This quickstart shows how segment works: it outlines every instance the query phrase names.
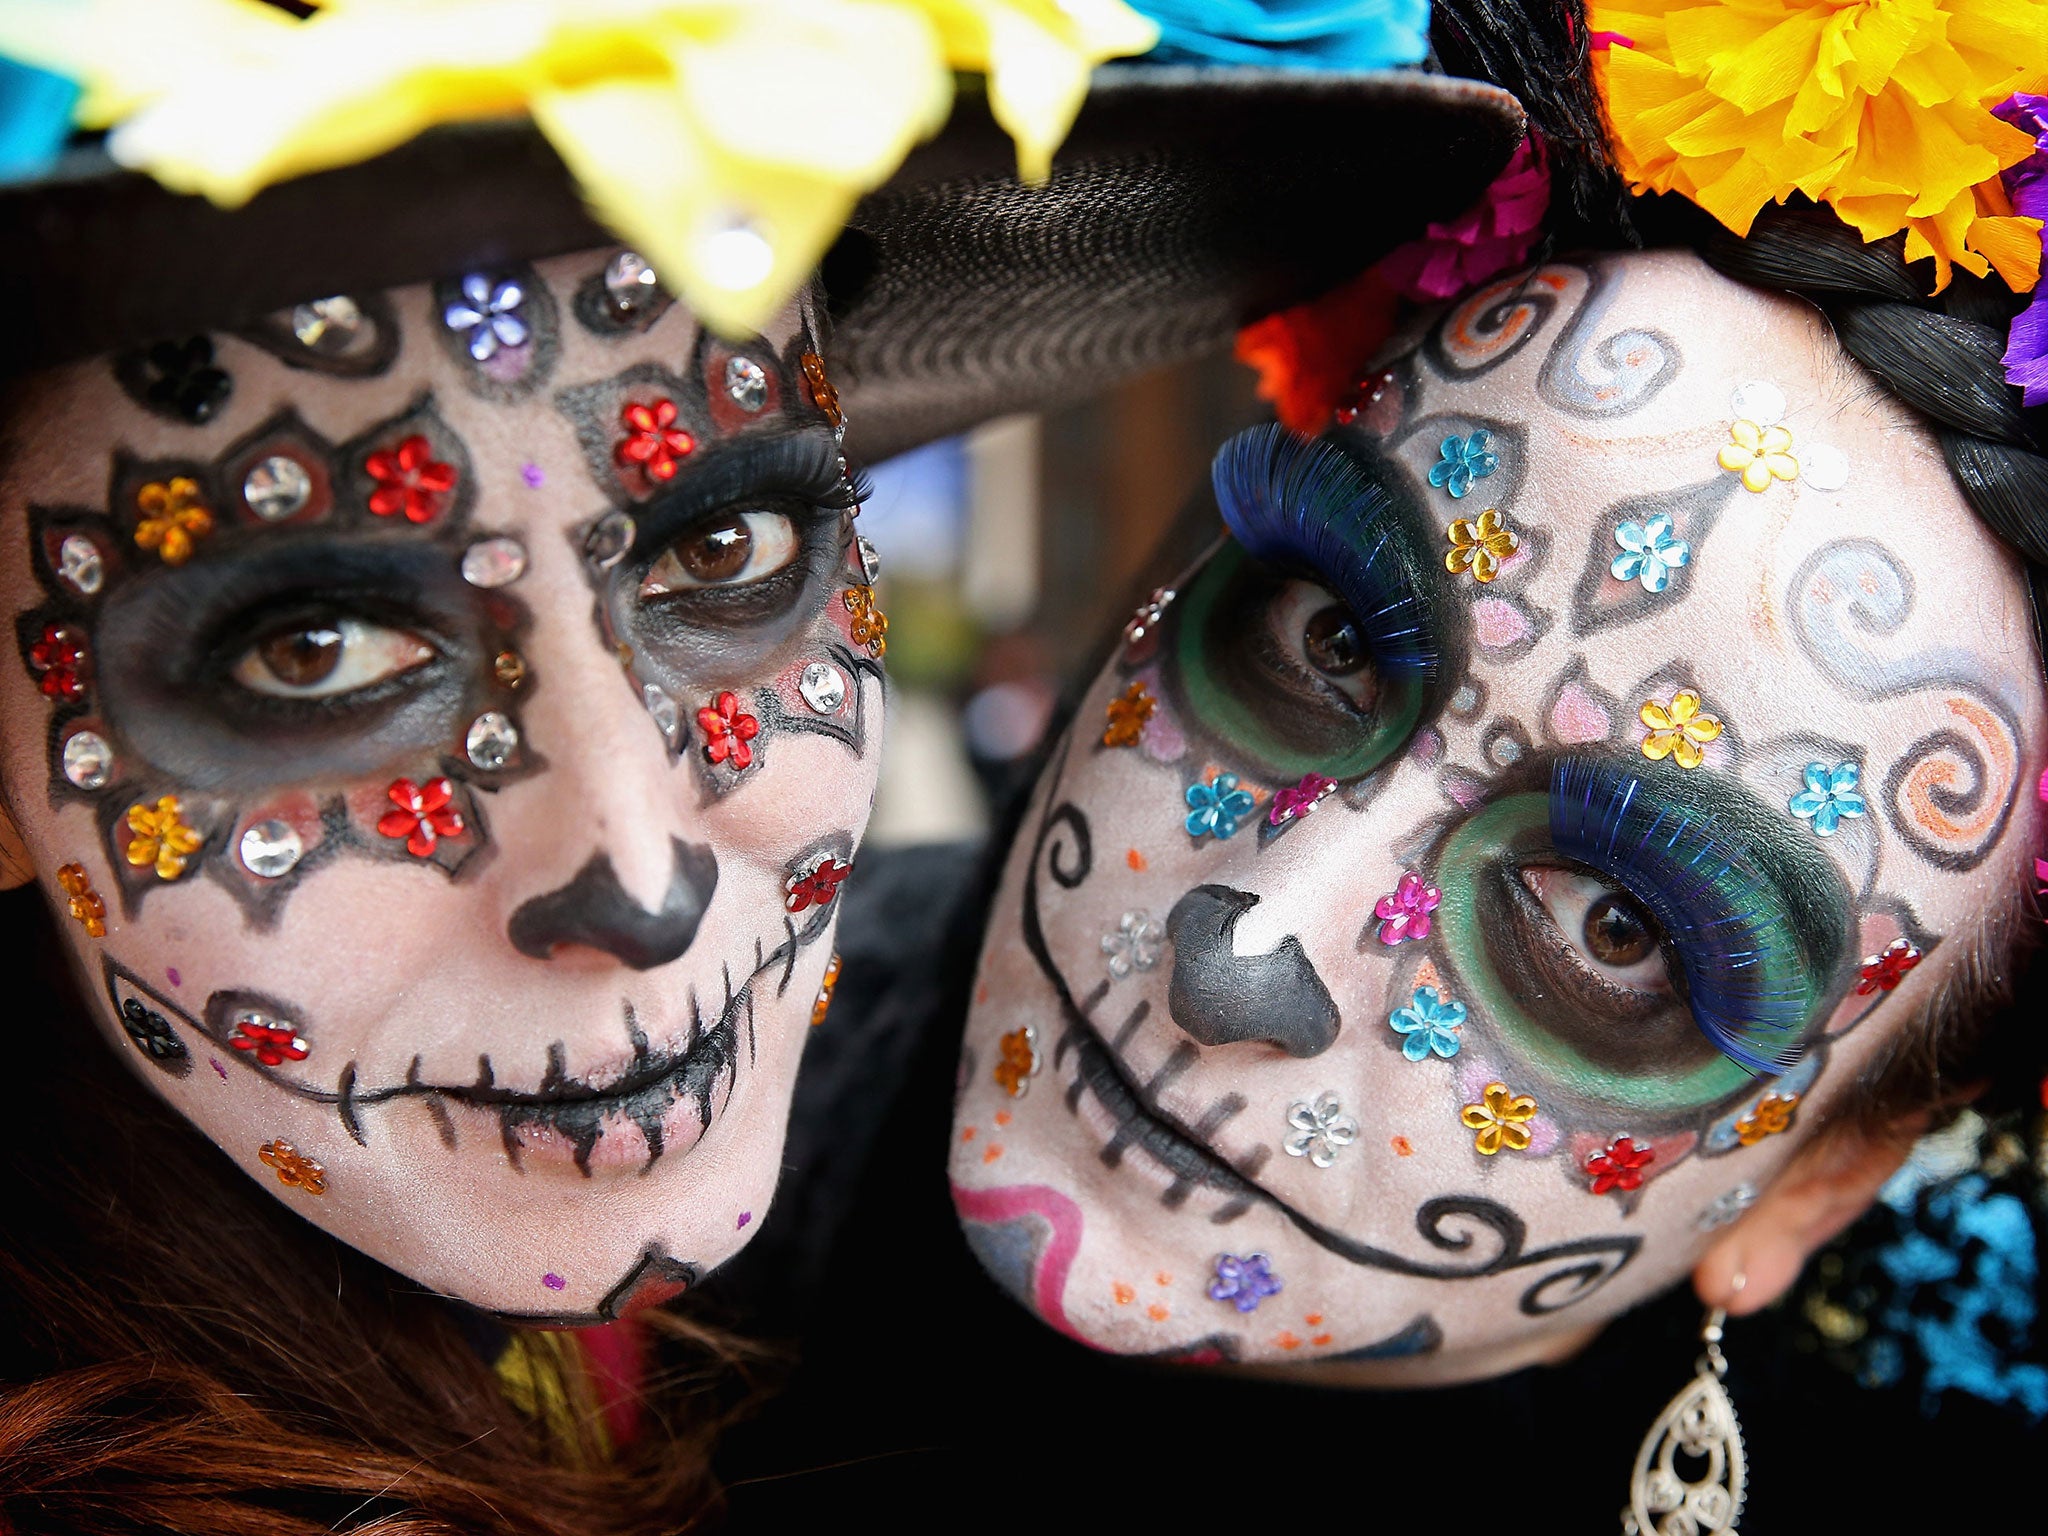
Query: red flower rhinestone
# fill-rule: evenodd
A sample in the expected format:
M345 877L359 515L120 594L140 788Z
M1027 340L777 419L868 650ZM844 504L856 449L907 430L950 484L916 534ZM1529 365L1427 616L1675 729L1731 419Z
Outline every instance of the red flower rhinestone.
M61 702L75 702L84 696L85 690L81 674L86 660L86 648L83 638L68 625L52 624L45 627L39 639L30 648L30 663L40 675L39 688L46 697Z
M786 897L786 909L793 914L813 906L823 907L830 904L836 895L840 884L850 871L852 865L839 862L829 854L815 869L792 880Z
M651 404L629 403L623 408L621 419L628 435L617 445L616 456L622 467L640 467L652 481L665 482L674 477L679 462L694 452L696 441L692 434L674 426L678 414L676 405L669 398L659 398Z
M460 836L465 829L461 814L451 806L452 787L448 778L436 776L422 786L402 777L392 783L386 793L394 808L381 815L376 828L385 837L405 840L407 851L419 859L432 856L440 838Z
M1629 1135L1616 1136L1607 1149L1593 1154L1587 1159L1584 1171L1591 1177L1591 1192L1601 1196L1612 1190L1633 1191L1639 1188L1644 1180L1642 1170L1654 1160L1655 1154L1650 1147L1637 1145Z
M734 770L743 770L753 762L752 749L747 743L759 733L759 722L754 716L741 712L736 694L726 690L717 695L713 705L697 710L697 722L706 739L705 756L714 764L729 761Z
M422 524L431 520L441 508L441 498L455 487L458 475L451 465L433 460L431 446L424 435L415 434L404 439L395 450L376 450L367 456L364 469L379 484L368 500L369 509L379 517L402 513L411 523Z
M253 1052L261 1063L268 1067L275 1067L287 1060L297 1061L305 1059L309 1053L310 1045L287 1024L266 1024L254 1018L243 1018L236 1022L236 1033L230 1042L234 1049Z
M1889 992L1898 986L1906 974L1920 962L1923 953L1902 936L1895 939L1879 954L1865 958L1861 968L1859 982L1855 990L1858 995L1870 995L1880 991Z

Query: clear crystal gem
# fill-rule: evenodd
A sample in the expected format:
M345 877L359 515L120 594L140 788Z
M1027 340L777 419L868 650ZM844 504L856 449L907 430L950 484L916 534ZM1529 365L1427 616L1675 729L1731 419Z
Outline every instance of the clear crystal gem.
M245 476L242 489L245 502L254 515L265 522L279 522L302 510L311 498L313 487L311 476L302 464L287 455L278 454L265 457L252 467Z
M87 535L74 533L66 536L59 545L58 574L81 594L92 595L98 592L104 580L104 561L97 544Z
M608 570L619 564L630 550L636 535L636 524L630 514L614 511L606 514L594 524L586 538L585 555L598 570Z
M291 312L291 328L296 339L309 350L328 357L346 352L362 330L366 322L363 313L354 300L346 296L334 296L299 304Z
M1749 420L1760 426L1769 426L1781 421L1787 410L1787 402L1782 390L1770 382L1759 380L1746 383L1735 390L1731 399L1731 407L1737 418Z
M629 250L616 253L605 269L603 279L606 294L617 311L622 314L633 314L645 309L658 299L660 293L658 276L641 255Z
M263 878L278 878L291 871L302 858L303 844L299 833L286 821L272 819L253 824L242 833L238 848L240 860L249 871Z
M680 725L680 710L675 700L657 685L649 684L643 686L643 704L667 741L673 742Z
M757 363L743 356L734 356L728 360L724 374L724 386L731 400L747 412L759 412L767 402L767 374Z
M1820 491L1835 491L1844 488L1849 477L1849 459L1843 451L1831 445L1814 445L1800 455L1801 477L1807 484Z
M468 758L479 769L492 772L502 769L510 763L519 744L519 734L515 725L505 714L497 711L486 711L475 718L468 729L465 745Z
M814 660L805 667L799 680L799 691L805 702L813 711L822 715L831 715L839 712L847 696L847 680L840 669L828 662Z
M62 767L67 780L81 790L95 790L104 786L111 776L114 760L109 742L92 730L79 730L66 739L62 752Z
M465 550L461 563L461 572L467 584L484 589L493 589L510 584L522 575L526 566L526 554L519 540L508 536L497 536L475 542Z
M856 536L856 547L864 578L869 585L873 585L879 577L882 568L878 552L872 542L864 536Z
M751 289L767 279L774 266L774 250L761 232L744 218L729 218L715 223L699 237L697 255L704 277L715 286L731 291Z

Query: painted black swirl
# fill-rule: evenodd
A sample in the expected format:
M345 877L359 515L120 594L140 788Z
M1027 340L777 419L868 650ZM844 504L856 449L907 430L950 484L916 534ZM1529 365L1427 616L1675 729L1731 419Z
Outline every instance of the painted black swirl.
M1620 289L1618 270L1607 262L1583 268L1544 268L1543 276L1558 271L1579 273L1586 282L1585 295L1545 360L1537 381L1538 394L1556 408L1582 418L1601 420L1629 415L1645 406L1675 378L1683 362L1677 343L1662 331L1638 327L1618 331L1593 344L1593 336Z

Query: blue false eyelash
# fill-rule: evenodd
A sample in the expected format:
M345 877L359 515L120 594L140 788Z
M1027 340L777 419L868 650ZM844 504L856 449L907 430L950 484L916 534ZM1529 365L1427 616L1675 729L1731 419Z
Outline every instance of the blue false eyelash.
M1376 665L1433 674L1439 659L1430 639L1423 600L1391 541L1396 537L1396 515L1389 491L1370 482L1359 466L1339 449L1318 440L1303 439L1272 423L1243 430L1223 445L1212 465L1212 481L1224 521L1243 549L1253 558L1279 569L1305 570L1343 600L1373 651Z
M1637 772L1611 761L1567 756L1552 768L1549 827L1556 851L1608 877L1624 888L1659 921L1677 954L1694 1020L1719 1051L1753 1073L1778 1073L1798 1058L1798 1037L1813 1007L1805 954L1793 933L1785 899L1725 821L1711 811L1671 804Z

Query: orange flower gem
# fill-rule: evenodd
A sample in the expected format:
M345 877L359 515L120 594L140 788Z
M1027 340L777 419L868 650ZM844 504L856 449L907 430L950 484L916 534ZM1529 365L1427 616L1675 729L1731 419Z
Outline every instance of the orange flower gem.
M1505 1084L1494 1081L1483 1088L1481 1102L1465 1105L1461 1111L1461 1123L1476 1132L1474 1146L1481 1155L1493 1156L1503 1149L1525 1151L1532 1141L1528 1123L1535 1117L1538 1107L1533 1097L1513 1094Z
M97 938L106 936L104 900L94 891L83 865L73 862L62 865L57 872L58 883L67 896L70 916L82 924L90 936Z
M1725 726L1718 718L1702 711L1702 698L1695 690L1685 689L1676 693L1667 707L1650 700L1639 707L1639 718L1650 731L1641 745L1642 756L1654 761L1670 756L1682 769L1698 768L1703 760L1702 746L1720 737Z
M154 807L142 802L131 806L126 816L126 824L133 835L126 844L125 856L130 866L153 867L157 878L166 881L177 879L184 871L190 855L198 850L204 840L199 833L183 821L180 803L176 796L167 795L160 798Z
M1000 1036L1000 1059L993 1070L994 1079L1012 1098L1020 1098L1028 1091L1029 1079L1040 1070L1041 1064L1036 1048L1035 1030L1028 1025Z
M844 424L844 415L836 389L828 377L823 359L814 352L807 351L800 355L799 364L808 385L812 401L835 430Z
M1790 1128L1802 1095L1772 1093L1764 1096L1747 1117L1738 1120L1734 1126L1741 1146L1753 1146L1768 1136L1780 1133Z
M1121 696L1110 701L1107 707L1107 725L1101 740L1105 747L1133 747L1139 744L1143 726L1156 710L1156 701L1141 684L1134 681Z
M280 1183L289 1188L299 1188L312 1195L323 1195L326 1190L326 1174L322 1164L303 1155L289 1142L279 1139L264 1143L259 1150L259 1160L274 1170Z
M141 549L157 551L166 565L177 566L187 562L194 550L196 540L212 532L214 521L211 512L200 502L198 484L188 477L175 477L170 480L145 484L137 494L137 505L142 517L132 537Z
M827 1016L841 971L841 958L835 951L829 959L810 1017L811 1026L815 1028L823 1024Z
M876 603L873 586L862 585L848 588L844 594L844 605L852 617L851 634L854 643L866 647L873 658L879 660L886 654L888 622L887 616Z
M1519 548L1519 538L1497 509L1487 509L1477 520L1459 519L1450 524L1447 532L1452 547L1445 557L1445 567L1454 575L1469 571L1476 581L1489 584L1497 575L1500 564Z

